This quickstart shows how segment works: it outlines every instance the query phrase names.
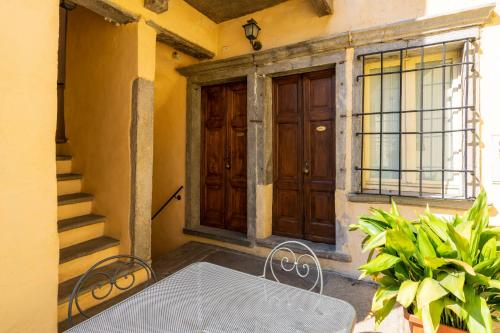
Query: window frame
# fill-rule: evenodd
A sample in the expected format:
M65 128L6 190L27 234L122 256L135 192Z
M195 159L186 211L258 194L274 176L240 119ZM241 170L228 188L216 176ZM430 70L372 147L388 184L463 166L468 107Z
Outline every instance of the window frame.
M351 160L352 170L351 195L361 194L385 196L405 196L418 198L441 199L474 199L479 183L477 167L478 146L479 140L477 136L478 112L476 105L477 94L476 90L478 86L475 73L478 61L478 52L479 46L477 34L472 31L464 30L425 38L361 47L354 50L353 65L352 156ZM468 103L454 108L460 110L469 121L463 121L461 129L465 134L461 135L463 143L462 147L461 168L448 170L446 166L437 171L443 175L440 179L433 182L427 179L425 187L440 188L439 195L422 192L422 173L427 172L423 167L416 168L416 172L404 171L401 161L401 151L405 149L405 145L401 145L402 134L397 135L399 139L399 156L397 177L382 179L384 168L378 165L378 181L373 182L379 187L378 191L371 189L363 188L368 178L363 174L368 170L363 166L363 162L369 149L363 147L365 124L365 95L368 90L364 85L364 80L366 67L365 60L367 55L393 53L400 52L398 59L393 59L387 66L379 61L373 67L383 68L384 72L380 77L393 71L387 71L387 67L399 66L400 70L396 72L400 82L399 88L401 96L408 83L402 84L402 73L407 67L403 61L413 61L416 66L423 59L428 62L439 57L431 54L427 57L419 59L415 58L405 59L402 54L409 49L422 49L437 45L443 45L464 41L464 50L444 50L444 73L448 65L448 60L453 59L454 64L450 68L457 66L468 68L463 71L466 75L459 74L460 83L466 82L467 88L463 88ZM445 174L455 178L456 172L460 172L458 177L463 178L460 195L448 196L452 185L444 184L449 182L443 178ZM411 174L415 174L413 185L419 187L415 194L402 193L401 189L402 183L409 186L412 182L401 180ZM402 127L401 116L403 112L398 112L399 118L399 132L406 132ZM425 67L421 70L415 69L415 78L429 68ZM396 190L382 190L383 185L390 187L398 186ZM442 136L447 135L447 128L441 128ZM417 146L414 154L422 154ZM447 110L446 104L441 110L445 114ZM422 111L418 111L414 113L418 118ZM421 105L415 109L421 110L425 108ZM462 59L461 54L466 55L467 59ZM414 141L418 145L418 136ZM455 63L458 56L459 64ZM443 56L439 59L442 63Z

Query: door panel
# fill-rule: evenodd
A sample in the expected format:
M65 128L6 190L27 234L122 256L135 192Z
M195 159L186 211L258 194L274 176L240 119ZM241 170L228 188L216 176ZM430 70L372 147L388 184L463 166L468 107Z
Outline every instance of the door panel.
M335 128L334 73L332 69L300 75L295 75L273 79L274 152L273 234L306 239L319 242L335 243Z
M227 195L226 216L226 228L232 230L242 232L246 232L246 216L247 209L246 190L247 186L246 167L247 156L246 123L246 108L247 102L246 85L242 83L227 86L228 95L227 95L229 107L227 115L229 116L227 132L228 136L227 148L227 174L226 191Z
M303 78L304 94L304 157L305 163L309 164L309 172L304 175L305 234L305 238L312 241L331 243L335 243L335 202L334 198L335 188L335 135L334 82L333 70L305 74Z
M222 228L246 233L246 146L246 83L236 83L224 85L202 87L202 141L201 214L201 225Z
M302 116L300 106L302 102L302 88L300 75L274 79L273 93L274 97L273 102L275 128L274 133L274 163L274 167L273 214L273 234L298 238L303 238L302 177Z
M224 143L226 139L225 120L225 115L226 109L223 102L225 99L225 92L222 86L214 86L202 88L203 126L203 134L204 148L202 151L202 182L201 219L204 225L216 227L224 227L224 204L225 200L224 181L224 158L225 154Z

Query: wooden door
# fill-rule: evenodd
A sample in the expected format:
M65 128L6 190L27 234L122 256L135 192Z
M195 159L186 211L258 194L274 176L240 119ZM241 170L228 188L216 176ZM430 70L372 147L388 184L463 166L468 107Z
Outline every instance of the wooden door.
M208 226L226 229L246 233L246 184L247 180L246 173L246 103L247 96L245 83L234 83L222 85L202 87L202 124L201 205L201 224Z
M273 234L325 243L335 243L335 237L335 104L334 95L335 80L333 69L278 78L273 81L274 137L273 143L274 177L273 204Z

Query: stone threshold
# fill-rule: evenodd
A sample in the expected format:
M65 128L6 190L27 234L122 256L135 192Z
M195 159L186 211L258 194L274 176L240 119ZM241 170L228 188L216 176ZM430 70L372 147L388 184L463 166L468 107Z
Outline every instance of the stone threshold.
M306 240L301 239L297 239L273 235L267 238L263 239L257 239L256 244L263 247L269 248L273 248L279 244L286 241L298 241L310 247L316 255L319 258L343 262L351 262L352 260L351 256L345 253L337 251L335 245L323 243L318 243ZM306 253L306 250L302 247L298 245L290 244L288 247L292 250L298 253Z
M205 226L199 225L201 226L188 227L184 227L183 232L185 234L202 237L219 241L230 243L237 245L248 247L253 247L252 242L248 239L246 234L228 230Z

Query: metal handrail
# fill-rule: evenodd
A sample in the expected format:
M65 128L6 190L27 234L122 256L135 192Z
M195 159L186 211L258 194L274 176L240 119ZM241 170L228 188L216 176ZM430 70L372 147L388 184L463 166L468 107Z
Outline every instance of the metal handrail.
M161 212L173 199L180 200L182 199L181 195L178 193L185 187L181 186L180 186L172 196L162 205L158 211L154 214L153 215L151 219L152 220L160 214Z

